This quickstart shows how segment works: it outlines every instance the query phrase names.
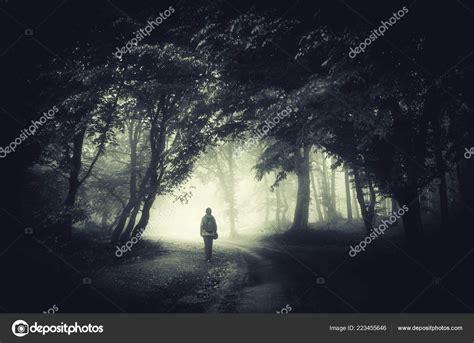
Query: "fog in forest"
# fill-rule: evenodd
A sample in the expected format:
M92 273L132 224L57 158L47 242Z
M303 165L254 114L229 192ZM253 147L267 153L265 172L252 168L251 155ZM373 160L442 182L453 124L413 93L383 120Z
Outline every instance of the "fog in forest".
M199 224L207 206L211 208L217 221L221 238L253 239L257 236L263 236L285 231L291 227L296 205L298 181L293 173L279 173L275 171L258 175L259 156L263 153L263 145L253 140L226 141L215 146L210 146L201 154L188 178L177 190L157 197L150 211L150 219L143 238L150 240L177 240L200 241ZM310 175L311 189L317 196L311 195L308 222L315 224L315 229L338 229L332 225L339 219L360 218L355 190L352 183L346 180L344 169L333 165L335 160L320 150L315 149L311 155L311 171ZM111 172L108 177L113 179L117 163L127 165L127 160L116 157L121 155L126 156L131 152L125 143L116 147L112 158L104 157L100 164L102 170ZM112 204L107 212L91 209L90 217L94 219L96 225L110 225L111 212L120 210ZM378 205L384 214L392 207L388 199L379 198ZM89 198L100 197L100 193L91 188ZM78 227L92 225L91 220L78 223ZM346 181L348 185L350 199L347 203ZM347 204L352 208L348 215ZM344 227L346 231L352 231L350 227ZM130 127L136 125L131 122ZM119 146L125 149L118 150Z
M2 79L0 160L6 200L0 207L4 230L0 245L0 255L6 275L0 309L13 313L41 312L55 304L63 312L99 313L118 312L141 313L274 313L289 306L294 313L474 312L474 269L474 141L473 46L465 32L473 32L472 13L460 3L382 2L349 4L345 1L265 1L205 0L158 2L116 0L86 4L65 0L54 6L43 3L4 1L0 9L11 32L5 32Z

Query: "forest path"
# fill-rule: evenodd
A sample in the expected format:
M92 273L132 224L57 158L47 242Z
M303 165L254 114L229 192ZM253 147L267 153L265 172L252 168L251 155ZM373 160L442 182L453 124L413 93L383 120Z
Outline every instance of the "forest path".
M209 264L204 261L203 243L199 242L183 242L160 240L159 247L157 242L147 241L146 246L138 247L119 263L104 269L97 281L99 287L106 289L111 298L116 300L118 306L128 312L135 312L254 313L275 313L289 306L295 312L354 312L355 308L333 289L328 287L327 279L322 278L322 272L326 275L336 270L341 262L341 254L348 254L339 249L321 247L308 249L300 246L283 246L279 243L249 239L233 241L220 239L215 242L213 262ZM351 283L351 290L366 293L365 287L358 281L356 276L346 272L344 284Z
M204 248L202 242L180 241L172 241L161 238L159 242L160 248L156 246L157 242L147 241L145 247L138 247L120 264L111 266L103 271L99 283L120 302L119 306L132 313L139 309L146 312L195 312L219 313L223 312L268 313L274 312L286 304L281 282L282 277L280 269L270 257L261 255L257 250L257 246L246 241L237 244L222 238L215 242L212 262L208 264L204 259ZM284 276L284 281L289 278ZM127 300L124 304L123 299Z
M285 301L285 294L282 287L280 271L278 267L272 259L256 251L256 247L227 241L222 241L221 247L230 251L235 250L234 257L239 260L239 277L234 284L219 301L208 309L209 312L265 313L272 313L279 309Z
M225 312L260 313L274 313L285 308L290 308L295 312L357 312L356 308L340 295L340 290L328 284L329 278L339 270L345 263L345 257L347 253L344 248L334 246L326 247L304 247L296 245L284 245L275 241L247 241L222 242L223 246L237 248L245 264L245 281L240 283L238 294L231 301L226 303L226 298L219 308ZM351 289L367 294L366 286L362 284L356 274L346 270L344 285L351 285Z
M442 309L454 313L470 311L474 302L472 292L474 285L466 276L472 274L474 259L470 242L450 242L445 239L435 244L415 261L403 251L395 236L379 239L354 258L348 257L349 247L361 239L359 233L345 233L342 229L314 230L299 234L296 238L290 235L281 235L245 237L231 241L223 237L215 241L213 262L209 264L204 261L203 240L181 241L165 237L143 240L120 258L116 257L116 248L110 245L106 236L100 239L77 236L72 244L49 250L34 240L24 241L29 244L27 253L18 256L16 261L19 268L4 261L3 268L10 276L4 283L4 294L21 291L25 296L21 299L5 296L1 300L5 307L17 312L37 312L56 304L63 313L104 313L115 312L150 313L274 313L287 307L294 313L398 312L405 309L414 312L436 312ZM433 275L443 275L447 273L449 277L441 286L434 283ZM445 251L446 247L453 247L452 251ZM42 282L31 286L39 278Z

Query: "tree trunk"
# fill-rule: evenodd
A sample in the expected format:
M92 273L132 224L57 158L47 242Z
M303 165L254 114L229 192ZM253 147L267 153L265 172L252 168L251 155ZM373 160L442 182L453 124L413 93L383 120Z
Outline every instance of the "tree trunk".
M138 131L141 127L138 123L135 127L132 121L129 126L129 130L128 131L129 135L130 155L130 166L129 171L130 175L129 182L129 190L130 198L135 199L137 196L137 179L136 175L137 169L137 149L139 138L139 132Z
M120 242L125 242L130 239L132 235L132 231L133 231L137 216L140 209L141 203L142 202L138 202L131 212L130 216L128 220L127 226L119 238Z
M352 222L352 210L350 186L349 177L347 168L344 169L345 189L346 204L347 212L347 220L349 223Z
M337 219L337 212L335 206L335 195L333 198L333 189L332 191L333 185L332 180L330 181L328 176L328 172L326 163L326 159L323 154L321 154L322 172L322 185L323 187L322 202L325 208L325 217L328 223L335 223ZM332 174L331 177L332 179ZM335 192L335 187L334 190Z
M327 200L325 184L324 178L324 174L321 170L317 170L320 172L316 174L315 178L315 182L321 192L318 192L321 207L323 220L328 221L328 211Z
M336 214L337 210L336 191L336 170L332 168L331 169L331 190L330 188L331 194L331 204L333 204L334 210L334 214ZM330 161L331 165L336 161L332 157Z
M445 232L448 230L449 214L447 187L446 176L444 172L443 174L440 178L440 183L438 187L439 193L440 203L441 221L440 225L442 230Z
M328 222L331 222L332 218L331 212L331 206L330 202L331 200L329 183L327 177L327 168L325 158L322 153L321 155L322 171L322 178L321 178L323 194L322 195L322 199L323 205L325 208L325 217Z
M396 199L393 196L391 199L391 210L392 212L396 212L399 208L399 204L398 204Z
M70 172L69 170L68 191L64 204L65 213L64 217L61 221L61 228L63 237L67 240L70 240L72 236L72 229L73 221L72 210L74 209L80 184L79 177L82 165L82 151L86 129L84 128L73 137L73 147L72 156L69 162Z
M92 160L91 164L82 179L79 178L82 166L82 153L87 126L84 122L75 127L80 131L73 136L73 150L72 155L69 159L69 154L67 155L70 169L68 193L64 204L65 216L61 222L62 226L64 226L64 237L69 240L72 236L73 217L72 212L75 206L76 201L79 188L84 181L89 177L95 164L100 156L102 154L107 135L103 132L96 156ZM113 117L113 113L110 113L106 121L106 133L110 128ZM117 105L121 88L120 84L116 95L114 107ZM92 112L90 112L86 122L88 122L92 116ZM95 102L91 98L92 103Z
M438 187L439 193L440 215L441 213L440 227L442 231L446 232L448 229L449 215L446 176L446 172L447 168L446 163L443 157L443 145L442 138L444 135L442 131L443 114L439 110L437 106L439 102L439 98L435 90L431 89L428 91L425 109L425 111L430 113L434 136L433 145L434 154L436 166L439 176L439 183Z
M310 198L310 158L311 145L307 145L298 152L296 170L298 181L297 199L296 204L292 229L306 229L308 226L309 206Z
M265 174L263 178L264 179L265 195L265 220L264 222L265 228L268 228L269 224L269 201L270 203L269 195L269 191L268 182L266 174Z
M420 205L418 193L417 189L413 187L414 188L408 188L397 190L395 195L399 205L401 205L402 208L405 204L408 208L408 210L402 217L404 228L405 233L408 244L410 248L417 248L421 242L423 237L423 229L420 211Z
M141 122L136 123L136 125L133 120L129 122L128 131L130 151L130 166L129 171L130 175L129 182L129 190L130 198L135 204L129 218L127 226L124 232L120 234L118 239L123 242L129 239L133 230L136 220L137 215L139 211L141 205L141 201L135 202L138 198L137 189L137 147L139 142L141 126Z
M122 211L118 220L115 228L112 233L111 239L111 243L116 244L119 240L121 236L128 218L132 210L137 207L140 207L141 200L144 195L145 190L147 184L150 179L151 174L156 173L156 170L153 172L152 168L156 168L155 163L152 159L142 180L141 181L139 191L137 191L137 195L134 199L130 197L126 205Z
M358 170L355 167L353 170L354 176L354 180L357 197L358 202L360 207L362 217L367 232L370 233L373 224L368 211L366 205L364 198L364 196L362 184Z
M318 194L317 189L314 178L314 174L311 170L310 174L310 178L311 186L314 198L315 207L318 219L317 220L322 222L323 221L324 221L323 213L322 212Z
M474 217L474 178L471 176L474 175L474 157L471 157L471 159L466 159L462 156L460 156L456 164L456 172L458 187L458 191L460 195L461 201L462 210L463 214L469 217Z
M121 235L127 219L134 208L139 207L142 201L144 202L141 217L132 232L133 236L139 231L144 230L149 220L151 206L152 206L159 188L164 169L160 167L161 173L158 178L158 170L161 160L162 153L165 151L167 143L167 122L171 116L165 103L171 99L165 94L161 94L156 102L150 105L149 110L150 114L149 119L149 146L151 153L150 160L146 171L141 181L135 197L131 194L127 205L122 212L117 226L112 235L112 242L118 241ZM140 122L135 129L135 134L132 139L137 142L139 141L139 135L141 128ZM131 177L130 185L132 194L134 185ZM128 222L133 224L134 218Z
M237 213L235 196L235 192L234 159L234 147L232 142L229 142L227 149L227 157L229 172L228 179L229 177L229 187L228 198L229 208L230 230L230 238L233 238L237 236L236 227L236 221Z
M276 206L275 217L277 225L277 226L278 231L281 227L280 210L281 212L281 200L280 187L278 186L273 190L275 191L276 201ZM276 174L275 172L275 176L276 178Z
M128 203L122 211L118 220L115 228L112 233L111 238L111 242L112 244L116 244L118 242L121 235L125 226L126 221L129 216L131 211L135 206L134 199L129 199Z
M358 219L360 218L359 209L358 205L357 207L358 202L357 200L355 188L353 188L351 194L352 192L352 200L354 213L354 217Z
M145 200L143 206L142 212L140 218L131 235L132 236L136 236L139 232L143 232L148 224L150 216L150 210L156 198L156 196L154 192L151 193Z
M286 181L282 179L281 186L282 187L281 192L283 205L282 212L282 221L284 225L286 225L288 221L287 216L288 207L288 202L286 194Z
M160 186L161 178L162 174L162 170L159 178L157 169L158 165L158 156L164 150L163 143L160 149L159 147L155 152L157 157L157 160L151 163L150 181L149 184L150 187L145 198L140 219L133 230L131 236L136 236L140 232L144 231L149 221L150 215L150 210L156 198L156 195ZM143 194L141 191L139 194L139 203L143 198ZM139 204L137 207L139 208Z
M368 232L370 233L374 220L375 215L376 195L373 184L372 180L369 178L368 179L369 193L369 197L368 218L371 224L371 228Z

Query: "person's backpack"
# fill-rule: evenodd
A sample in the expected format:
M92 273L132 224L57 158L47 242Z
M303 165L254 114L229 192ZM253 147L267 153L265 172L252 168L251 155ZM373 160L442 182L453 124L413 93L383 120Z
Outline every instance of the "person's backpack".
M206 216L205 229L208 232L215 232L216 230L216 226L215 221L213 217L210 217Z

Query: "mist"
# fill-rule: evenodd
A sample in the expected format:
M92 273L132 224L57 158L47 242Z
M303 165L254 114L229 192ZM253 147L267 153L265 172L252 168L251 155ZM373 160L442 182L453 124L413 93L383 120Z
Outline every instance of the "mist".
M291 308L293 312L472 312L474 301L472 276L474 229L474 140L472 44L465 32L472 32L472 13L458 1L448 3L347 3L343 1L170 1L114 1L87 4L65 0L57 4L3 1L0 14L6 18L2 104L0 158L6 200L0 208L4 229L0 252L7 277L0 307L15 313L40 312L57 304L59 312L200 312L273 313Z

